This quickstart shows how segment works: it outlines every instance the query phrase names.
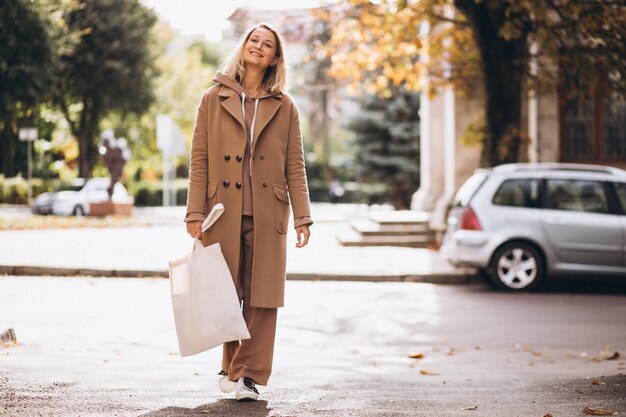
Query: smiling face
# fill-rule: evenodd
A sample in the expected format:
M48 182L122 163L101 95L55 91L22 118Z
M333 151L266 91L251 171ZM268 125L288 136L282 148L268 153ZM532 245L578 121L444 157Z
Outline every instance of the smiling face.
M258 27L253 30L244 46L243 56L245 65L253 65L265 69L276 64L278 60L276 56L277 41L273 33L269 30L262 27Z

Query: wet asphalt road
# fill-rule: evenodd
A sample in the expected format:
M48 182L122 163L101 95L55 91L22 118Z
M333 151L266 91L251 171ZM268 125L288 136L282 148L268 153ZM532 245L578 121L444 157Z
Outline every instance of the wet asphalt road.
M0 416L12 416L454 416L584 416L584 407L626 413L626 282L589 280L552 284L543 292L528 294L496 293L483 286L442 286L412 283L287 282L286 307L280 310L273 376L268 387L260 387L261 402L241 404L218 392L215 382L220 349L184 359L178 357L166 279L117 279L0 277L0 331L7 327L15 328L20 344L0 350ZM607 359L619 351L620 359ZM421 353L421 359L408 356Z

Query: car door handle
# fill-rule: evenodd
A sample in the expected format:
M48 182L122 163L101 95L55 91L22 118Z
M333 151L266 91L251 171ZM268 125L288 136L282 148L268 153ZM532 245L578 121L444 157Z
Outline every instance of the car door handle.
M566 223L562 218L556 217L551 217L547 219L547 223L550 225L560 226L565 225L566 225Z

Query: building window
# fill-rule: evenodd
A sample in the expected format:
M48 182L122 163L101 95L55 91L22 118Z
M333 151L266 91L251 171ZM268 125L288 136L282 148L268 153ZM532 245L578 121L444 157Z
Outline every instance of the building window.
M561 106L561 160L569 162L609 162L624 161L626 157L626 100L622 98L603 98L598 97L591 99L584 99L565 101Z

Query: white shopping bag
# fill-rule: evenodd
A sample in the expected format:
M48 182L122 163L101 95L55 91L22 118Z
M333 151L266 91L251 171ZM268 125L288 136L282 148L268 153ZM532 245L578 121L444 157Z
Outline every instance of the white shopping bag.
M172 303L178 342L181 357L197 354L229 341L248 339L250 336L244 320L230 271L224 258L219 243L204 247L196 237L193 251L184 257L169 262L169 273ZM224 210L223 205L218 202L202 225L202 231L208 229L220 216Z

